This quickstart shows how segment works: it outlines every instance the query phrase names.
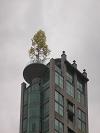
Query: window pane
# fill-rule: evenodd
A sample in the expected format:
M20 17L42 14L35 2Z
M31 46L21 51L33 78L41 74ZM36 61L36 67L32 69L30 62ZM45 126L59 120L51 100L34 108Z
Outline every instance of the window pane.
M55 83L61 88L63 88L63 77L59 74L56 72L55 73Z
M43 110L42 108L43 112L43 117L47 116L49 112L49 103L48 102L43 105Z
M58 112L58 103L55 102L55 111Z
M61 123L59 123L59 132L62 133L63 133L63 124Z
M83 91L83 86L78 80L77 82L77 87L82 93Z
M23 122L23 132L27 130L27 119L24 119Z
M77 81L77 101L83 105L85 105L85 92L83 91L85 91L83 87L83 84L81 82Z
M85 99L84 94L81 94L81 102L84 106L85 103Z
M63 103L64 105L63 101L64 102L63 100L63 96L59 93L56 91L55 92L55 111L61 115L62 117L63 115L63 108L64 110Z
M82 112L82 121L85 122L86 122L86 116L84 112Z
M80 91L77 90L77 101L80 102L81 102L81 96Z
M78 109L78 118L82 119L81 118L81 111L82 110Z
M28 111L28 107L26 106L24 106L24 118L27 117Z
M28 100L28 94L26 89L24 92L24 105L27 104Z
M86 127L86 114L82 111L79 109L78 110L78 128L82 130L80 131L83 131L85 133Z
M62 117L63 115L63 107L56 102L55 103L55 111L61 115Z
M55 118L55 128L58 132L59 131L58 122Z
M68 101L68 110L69 110L74 113L74 104Z
M59 93L56 91L55 92L55 99L59 104L63 105L63 96Z
M85 133L86 129L86 127L85 123L82 123L82 129L83 133Z
M73 82L73 78L72 75L67 72L67 79L71 84Z
M72 84L70 84L67 80L66 82L66 88L67 94L73 97L74 97L74 86L73 88Z
M59 105L59 113L62 117L63 115L63 107Z
M78 118L78 127L81 131L81 122Z
M43 131L48 131L49 129L49 118L47 116L43 121Z
M59 94L59 102L62 106L63 104L63 96Z
M60 76L60 87L63 88L63 77Z
M55 73L55 82L58 86L58 73Z
M57 66L55 64L55 70L59 73L61 74L61 69Z
M63 124L59 121L55 119L55 129L57 133L63 133L63 128L64 128Z
M45 89L47 90L43 91L43 99L44 101L49 99L49 89Z
M55 100L58 101L59 101L58 98L59 100L58 96L59 94L56 90L55 93Z

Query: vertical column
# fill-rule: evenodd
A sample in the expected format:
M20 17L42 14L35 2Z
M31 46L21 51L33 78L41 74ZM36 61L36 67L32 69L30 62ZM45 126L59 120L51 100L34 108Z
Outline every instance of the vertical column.
M75 102L75 129L77 132L77 75L75 71L74 74L74 90Z
M26 87L26 83L23 82L21 85L21 98L20 111L20 133L23 133L22 127L23 119L23 107L24 101L23 103L24 97L24 91Z
M84 88L85 90L85 100L86 112L86 133L90 132L87 130L89 130L88 125L88 93L87 86L87 82L86 80ZM83 70L83 74L87 79L87 73L85 69Z
M54 133L54 121L55 117L54 113L55 109L55 63L54 59L51 59L50 62L50 91L49 104L49 133Z
M64 86L63 90L64 94L63 92L64 96L64 133L67 133L67 108L66 110L67 105L65 104L67 104L66 99L66 76L67 68L65 63L66 59L66 55L64 50L63 53L61 56L61 66L62 74L64 78Z
M87 118L86 116L86 129L87 133L89 132L88 123L88 94L87 85L87 81L85 84L85 99L87 111L86 114Z
M77 96L77 74L74 70L74 91L75 105L75 114L74 127L77 132L77 98L76 100ZM72 65L73 65L74 68L77 69L77 65L75 60L74 60Z

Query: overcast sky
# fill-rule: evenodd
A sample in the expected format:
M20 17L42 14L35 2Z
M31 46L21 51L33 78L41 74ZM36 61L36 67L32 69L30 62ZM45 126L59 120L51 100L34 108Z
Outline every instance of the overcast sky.
M100 59L99 61L100 55L100 0L0 0L0 76L0 120L0 133L19 133L20 96L21 89L20 88L20 84L24 81L22 76L23 70L28 61L29 61L28 52L27 52L31 45L31 39L36 31L40 29L45 31L47 38L48 45L52 52L50 57L56 58L61 56L62 50L65 50L67 55L68 60L71 62L76 59L78 68L81 72L84 68L87 70L88 76L90 80L88 83L88 92L89 96L88 100L89 106L89 129L90 133L99 133L100 131L100 71Z

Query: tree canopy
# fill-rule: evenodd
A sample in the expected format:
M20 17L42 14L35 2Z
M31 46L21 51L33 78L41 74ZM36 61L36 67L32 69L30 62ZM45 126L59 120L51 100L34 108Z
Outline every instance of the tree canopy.
M45 61L50 52L50 51L47 44L46 43L46 39L45 32L41 30L40 30L36 33L35 34L32 39L32 45L29 51L29 57L35 61L40 62L41 62Z

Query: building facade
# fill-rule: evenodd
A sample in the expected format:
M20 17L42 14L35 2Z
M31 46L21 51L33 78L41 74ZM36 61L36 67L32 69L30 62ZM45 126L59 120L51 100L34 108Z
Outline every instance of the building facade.
M69 63L66 56L65 52L63 51L61 58L55 59L51 59L49 63L46 65L41 64L37 63L31 63L25 67L24 71L23 72L23 76L25 80L29 85L30 86L26 87L27 86L25 82L24 81L21 85L21 101L20 122L20 133L88 133L88 111L87 82L88 81L87 74L85 70L84 70L82 74L77 68L77 65L75 61L73 61L73 64Z

